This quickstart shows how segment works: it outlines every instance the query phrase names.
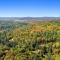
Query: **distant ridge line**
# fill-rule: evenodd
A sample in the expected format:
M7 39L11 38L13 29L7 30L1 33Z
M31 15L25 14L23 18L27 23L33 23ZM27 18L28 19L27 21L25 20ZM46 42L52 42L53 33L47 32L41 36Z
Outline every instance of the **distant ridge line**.
M60 20L60 17L0 17L0 20Z

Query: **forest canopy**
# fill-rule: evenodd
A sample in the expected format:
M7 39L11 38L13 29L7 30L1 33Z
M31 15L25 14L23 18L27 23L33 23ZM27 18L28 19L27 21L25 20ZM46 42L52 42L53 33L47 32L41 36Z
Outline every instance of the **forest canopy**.
M0 60L60 60L60 20L57 20L53 21L34 21L28 22L30 21L25 22L13 21L0 21Z

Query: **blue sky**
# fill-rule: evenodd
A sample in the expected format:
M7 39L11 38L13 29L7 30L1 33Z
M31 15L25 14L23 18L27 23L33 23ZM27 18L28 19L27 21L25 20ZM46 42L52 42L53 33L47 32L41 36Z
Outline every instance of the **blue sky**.
M0 17L60 17L60 0L0 0Z

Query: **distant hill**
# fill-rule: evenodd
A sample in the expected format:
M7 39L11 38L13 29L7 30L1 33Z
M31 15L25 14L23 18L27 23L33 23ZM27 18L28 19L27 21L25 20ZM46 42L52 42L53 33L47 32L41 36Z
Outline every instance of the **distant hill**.
M27 20L29 21L30 20L39 20L37 21L46 20L60 20L60 17L0 17L0 20L12 20L10 21L14 20L12 21L16 20L14 21L25 20L23 21Z

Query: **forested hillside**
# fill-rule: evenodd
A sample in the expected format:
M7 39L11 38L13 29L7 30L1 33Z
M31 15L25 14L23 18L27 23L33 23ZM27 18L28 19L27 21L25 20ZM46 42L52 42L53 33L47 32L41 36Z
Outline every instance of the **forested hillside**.
M60 20L56 20L52 21L29 21L31 22L27 21L25 22L13 21L0 21L0 60L60 60Z

